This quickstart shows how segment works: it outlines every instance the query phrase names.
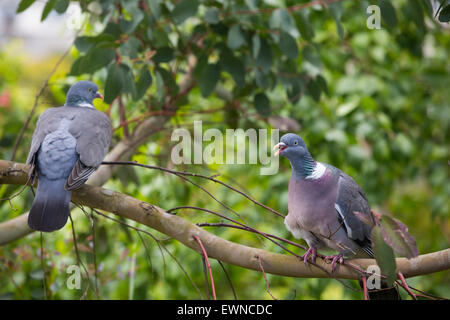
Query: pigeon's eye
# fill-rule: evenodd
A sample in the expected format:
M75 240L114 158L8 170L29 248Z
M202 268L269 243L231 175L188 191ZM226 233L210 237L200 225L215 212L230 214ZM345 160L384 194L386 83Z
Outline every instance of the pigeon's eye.
M88 88L88 92L91 92L93 90L90 88Z
M294 145L298 145L298 141L296 141L298 140L294 141Z

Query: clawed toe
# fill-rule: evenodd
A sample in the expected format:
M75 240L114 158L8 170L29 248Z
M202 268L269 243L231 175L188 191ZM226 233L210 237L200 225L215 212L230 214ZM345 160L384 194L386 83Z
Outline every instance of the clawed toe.
M303 260L305 265L307 266L308 264L308 258L310 257L309 261L315 262L316 260L317 252L316 248L312 247L310 247L303 256Z
M328 262L329 260L333 260L331 262L331 271L334 272L336 265L337 261L338 262L342 264L344 261L342 253L337 255L333 255L327 256L323 259Z

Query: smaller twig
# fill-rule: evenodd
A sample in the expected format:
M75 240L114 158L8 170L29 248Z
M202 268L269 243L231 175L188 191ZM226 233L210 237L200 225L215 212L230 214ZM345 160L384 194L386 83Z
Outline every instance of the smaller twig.
M44 260L43 241L43 234L44 233L40 232L40 258L41 266L43 273L43 284L44 296L47 301L48 298L47 293L46 274Z
M267 278L262 264L262 260L260 256L258 256L260 255L256 256L257 260L265 281L266 283L266 290L271 297L275 300L279 300L277 298L273 296L270 290L270 285Z
M364 300L369 300L369 298L367 286L367 281L366 277L362 277L363 288L364 294Z
M84 270L87 278L88 280L88 284L82 296L82 298L86 298L87 293L90 286L90 277L88 272L81 259L78 248L76 237L75 229L72 217L70 213L69 214L69 218L71 222L72 229L72 233L74 244L75 251L77 259L78 265L83 267Z
M204 276L205 284L205 288L207 299L209 300L211 299L210 296L209 284L208 275L206 260L204 256L202 256L202 264Z
M200 174L173 170L157 166L147 165L141 164L135 161L103 161L101 165L127 165L138 166L150 169L154 169L159 170L179 176L181 175L186 176L196 177L206 179L219 184L229 189L238 193L246 198L255 204L262 207L267 210L285 219L285 216L279 212L259 202L251 197L245 193L239 190L224 182L211 177Z
M414 299L412 300L417 300L417 298L415 294L410 290L409 286L406 281L406 280L401 272L398 272L397 274L401 282L401 287L404 288L407 293Z
M430 299L447 300L446 298L437 296L423 291L418 289L411 286L409 286L409 288L422 294L416 294L416 296L424 296Z
M159 248L160 249L163 260L164 266L166 265L164 256L162 250L163 249L175 262L180 268L182 270L186 277L199 294L201 296L202 296L201 292L190 277L189 275L183 266L178 260L167 248L162 242L161 239L159 239L151 233L145 230L135 227L117 219L108 216L93 208L92 208L95 213L125 226L125 227L130 228L137 231L139 233L141 232L148 235L155 241Z
M92 211L89 217L91 221L92 231L93 239L92 237L93 251L93 255L94 271L95 283L94 281L95 286L95 290L97 294L98 297L100 297L99 293L98 284L98 268L96 256L96 243L95 226L95 222L94 217Z
M217 260L219 264L222 268L230 285L233 295L235 300L238 300L237 295L234 288L233 284L229 275L225 267L221 261L219 260Z
M194 238L198 243L200 247L204 258L205 258L209 273L210 277L212 293L214 301L215 300L217 300L214 283L212 272L208 256L206 251L201 240L200 239L197 235L193 235Z

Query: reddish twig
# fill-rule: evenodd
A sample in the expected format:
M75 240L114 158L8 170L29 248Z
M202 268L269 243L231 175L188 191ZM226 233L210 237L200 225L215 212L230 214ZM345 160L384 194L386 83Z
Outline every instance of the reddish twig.
M363 286L364 296L364 300L369 300L369 298L367 286L367 281L366 277L363 277L362 280Z
M279 300L275 297L274 297L270 291L270 285L267 278L262 264L262 260L260 256L256 256L257 260L265 281L266 283L266 290L271 297L275 300Z
M271 212L283 218L285 217L284 215L274 209L267 206L259 202L251 197L245 193L235 188L228 184L216 179L213 177L206 176L201 174L179 171L169 169L157 166L147 165L141 164L137 162L133 161L105 161L101 163L104 165L131 165L138 166L150 169L155 169L170 173L177 175L189 176L193 177L197 177L209 180L222 185L223 186L238 193L246 198L255 204L262 207Z
M415 294L410 290L409 286L406 281L406 280L401 272L398 272L397 274L401 282L401 285L405 290L413 299L413 300L417 300L417 298Z
M212 293L214 301L215 300L217 300L214 283L212 272L210 264L207 253L200 239L197 235L193 235L194 239L198 242L202 252L203 256L205 259L208 269L210 277Z

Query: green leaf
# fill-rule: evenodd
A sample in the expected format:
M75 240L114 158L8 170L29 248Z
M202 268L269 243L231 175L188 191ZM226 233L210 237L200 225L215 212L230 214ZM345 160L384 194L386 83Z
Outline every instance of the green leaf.
M155 70L158 71L159 75L162 77L164 84L166 87L166 89L169 89L168 92L172 96L177 94L179 89L178 85L175 81L174 76L172 73L165 69L158 66Z
M92 74L97 70L106 66L115 58L115 51L110 48L97 47L93 47L83 56L76 60L72 67L70 74L75 75L88 74Z
M153 56L153 61L155 61L157 63L169 62L170 61L174 58L174 51L172 48L168 47L161 47L163 48L158 48L154 57Z
M320 58L313 47L309 45L308 45L303 48L302 54L305 61L303 63L303 67L306 72L310 75L312 76L316 76L320 74L321 72L322 67L322 63Z
M180 24L190 17L195 15L196 14L198 9L199 3L197 0L180 0L175 6L171 14L174 22L176 24Z
M379 227L375 226L372 230L371 235L372 242L372 246L374 250L375 256L377 263L381 270L381 273L387 277L386 281L389 286L392 286L396 278L396 263L394 253L391 247L385 243L382 233Z
M280 48L284 55L291 59L296 59L298 55L298 49L296 41L290 34L283 31L280 34L279 40L279 44Z
M210 24L217 24L219 21L219 11L217 8L213 7L212 8L208 8L205 13L204 18L205 22L209 23Z
M272 12L270 17L269 20L269 27L272 29L279 29L281 28L282 20L282 9L277 9Z
M294 16L298 30L299 30L302 37L309 41L310 40L314 37L314 32L307 17L305 13L305 10L301 10L297 12L296 12Z
M267 94L261 93L259 93L254 96L254 105L258 113L265 117L269 116L271 112L270 101L266 95Z
M220 68L218 64L207 64L203 69L201 74L198 80L197 79L199 86L200 90L203 97L208 97L212 92L215 88L218 81L220 77Z
M93 47L86 55L83 60L83 67L84 73L88 73L92 74L95 71L99 69L108 65L115 57L115 52L112 48Z
M384 22L390 27L394 27L397 25L398 21L395 9L389 0L379 0L379 5L382 17Z
M149 7L151 13L155 19L159 19L161 15L161 11L160 2L159 0L147 0Z
M229 29L227 39L227 44L230 49L236 49L240 47L245 43L245 39L240 29L239 25L235 25Z
M341 18L343 9L342 7L342 3L338 2L336 2L331 4L330 3L329 8L331 13L336 23L338 34L341 40L344 38L344 32L341 23Z
M76 49L80 52L87 52L94 44L94 40L93 42L92 37L82 36L78 37L77 37L74 44L75 44Z
M141 70L139 74L139 77L135 85L136 90L136 94L133 96L133 100L137 101L138 100L139 100L143 97L147 90L150 86L152 82L152 78L147 66L145 65L144 65Z
M245 83L245 69L244 65L241 60L235 57L232 52L228 50L224 50L221 54L220 59L220 65L222 69L229 73L235 82L238 87L244 87Z
M254 74L257 86L263 89L268 89L270 85L270 83L268 77L264 74L257 68L254 69Z
M410 19L414 21L414 22L420 30L420 31L424 31L425 30L424 13L422 7L419 2L419 0L409 0L407 5L406 8L406 14Z
M258 55L255 62L257 66L261 68L261 69L265 74L269 72L271 68L273 59L271 47L265 39L261 39L260 42L260 47Z
M450 20L450 4L449 4L440 11L438 19L441 22L449 22Z
M105 94L104 101L110 105L114 100L121 92L123 85L124 74L123 70L120 66L115 63L111 63L107 71L107 76L105 84Z
M316 81L320 88L322 92L326 93L324 94L329 94L329 92L326 80L325 79L322 75L319 75L316 77Z
M163 77L160 72L157 71L153 74L155 74L156 92L156 99L160 102L164 101L165 95L164 81Z
M269 19L269 27L272 29L277 29L282 30L286 32L290 32L296 29L294 20L290 14L286 9L277 9L272 12L272 13Z
M313 99L317 102L321 101L320 100L321 92L321 87L317 80L311 78L307 84L307 94L313 97Z
M381 216L381 230L384 239L387 244L396 252L410 259L418 256L418 249L416 243L414 239L408 232L408 228L401 222L386 215Z
M121 71L123 75L123 79L122 82L123 84L122 89L122 93L127 93L131 94L132 97L136 96L137 92L134 83L134 76L132 70L128 65L124 64L120 64L119 68L123 69Z
M127 56L131 59L136 59L138 56L138 50L141 46L139 41L136 37L132 36L130 37L129 37L127 41L120 46L120 53Z
M22 12L31 6L35 1L36 0L22 0L19 4L17 9L16 12L18 13Z
M124 33L131 34L136 28L142 20L143 20L144 16L143 12L137 7L137 3L133 2L126 6L126 11L130 14L131 18L130 20L122 19L120 21L120 28Z
M45 20L54 7L56 2L56 0L49 0L46 4L43 10L41 18L41 22Z
M261 45L261 40L258 34L254 34L252 38L252 55L255 60L258 56L260 51Z
M57 0L57 1L54 8L56 12L58 12L60 14L64 13L67 9L69 5L70 1L68 0Z

